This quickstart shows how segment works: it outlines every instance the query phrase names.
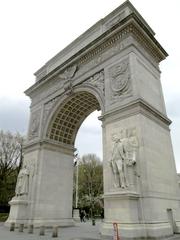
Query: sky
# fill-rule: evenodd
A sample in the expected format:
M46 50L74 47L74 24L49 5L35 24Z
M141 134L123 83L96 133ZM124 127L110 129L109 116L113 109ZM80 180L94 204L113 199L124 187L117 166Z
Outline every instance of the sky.
M33 74L51 58L99 20L104 17L125 1L119 0L65 0L67 1L59 0L0 0L0 29L1 33L0 42L0 64L1 68L0 83L0 129L7 130L14 132L18 131L26 135L28 125L30 100L23 92L35 82L35 78ZM170 127L175 158L178 173L180 170L180 149L179 145L180 141L180 85L179 76L180 42L179 26L180 18L179 10L180 4L180 0L145 0L131 0L131 2L145 19L156 34L156 38L168 53L169 57L160 64L160 68L162 72L161 79L168 116L173 122ZM98 156L102 157L101 123L97 118L98 113L94 113L85 121L80 130L77 137L76 144L80 155L90 152L95 152Z

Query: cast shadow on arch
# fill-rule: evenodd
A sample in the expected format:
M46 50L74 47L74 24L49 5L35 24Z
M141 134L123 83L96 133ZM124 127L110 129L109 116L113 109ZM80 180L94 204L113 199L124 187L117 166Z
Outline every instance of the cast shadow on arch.
M94 111L97 110L101 110L100 105L97 99L94 95L90 93L85 91L80 91L82 92L77 92L71 96L66 99L59 107L56 111L50 122L47 132L47 136L48 138L57 142L63 143L71 145L74 145L75 140L77 132L85 118Z

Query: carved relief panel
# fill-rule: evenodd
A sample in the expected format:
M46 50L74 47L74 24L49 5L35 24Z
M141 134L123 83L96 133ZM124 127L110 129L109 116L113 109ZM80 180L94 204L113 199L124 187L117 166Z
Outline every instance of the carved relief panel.
M110 166L113 177L112 176L113 182L113 188L118 188L122 190L135 190L137 172L136 171L136 167L138 152L139 145L136 130L136 128L131 128L127 129L123 129L118 132L114 133L111 135L112 147L111 157L109 161L109 166Z
M41 111L39 108L38 110L37 110L32 113L31 112L31 117L29 131L28 137L30 141L31 140L39 136L40 121Z
M48 117L50 114L53 108L56 104L58 100L59 100L61 96L56 96L58 97L54 98L48 102L44 104L43 116L42 123L42 129L44 129L46 121L47 121Z
M64 81L63 88L67 95L70 95L72 93L73 89L73 87L72 80L75 75L77 71L78 70L77 65L74 65L68 68L62 73L58 75L58 78Z
M110 98L111 104L118 100L122 100L131 96L132 96L132 87L131 80L129 59L128 58L118 63L110 68L109 70L110 86Z
M34 177L37 173L37 161L35 161L35 159L31 158L33 159L24 159L23 162L22 166L19 172L17 179L16 187L15 191L16 197L27 196L29 192L32 181Z
M105 91L104 87L105 89L104 84L104 72L103 70L101 71L96 73L92 76L83 82L83 85L90 85L96 88L101 91L102 95L104 95L104 89Z

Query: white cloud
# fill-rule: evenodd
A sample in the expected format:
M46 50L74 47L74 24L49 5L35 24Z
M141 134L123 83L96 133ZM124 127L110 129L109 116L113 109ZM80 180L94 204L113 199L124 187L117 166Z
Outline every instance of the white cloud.
M29 106L30 102L29 99L25 98L19 98L21 99L16 98L16 99L8 97L0 97L0 104L1 102L0 109L0 129L3 129L4 131L19 132L23 135L26 135L27 131L29 114Z

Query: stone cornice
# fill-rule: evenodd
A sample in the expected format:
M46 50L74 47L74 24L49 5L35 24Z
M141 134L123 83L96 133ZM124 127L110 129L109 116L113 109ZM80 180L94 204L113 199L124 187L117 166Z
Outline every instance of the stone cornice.
M63 63L50 72L44 76L31 87L25 91L25 94L30 96L34 91L51 79L55 78L59 74L69 67L76 64L80 70L81 66L87 63L91 60L116 44L116 42L120 41L131 35L137 40L140 44L154 59L157 63L164 59L168 55L166 52L156 40L151 32L149 32L147 28L136 15L132 13L109 29L100 36L76 53L71 57Z
M38 150L42 148L43 149L47 149L55 151L62 152L66 154L72 155L75 150L75 148L73 146L66 144L51 140L52 139L44 139L40 140L38 139L34 141L31 141L27 142L25 146L23 148L26 154L27 153L33 151Z
M108 123L106 122L111 121L111 118L116 117L118 114L118 120L119 118L119 114L121 114L121 117L124 118L128 117L133 116L140 113L141 114L147 117L156 122L165 128L169 128L167 127L171 124L171 120L169 119L159 111L142 99L138 99L123 106L119 109L114 109L110 111L105 113L104 115L99 117L99 120L103 120L101 121Z
M103 19L104 22L106 22L106 25L113 22L113 23L116 22L120 22L121 16L125 7L128 7L129 11L129 12L128 16L131 13L133 13L140 19L144 26L145 25L149 32L153 35L155 35L155 33L145 20L141 15L131 3L129 0L127 0L117 8Z
M126 191L119 190L121 191L116 190L118 191L106 192L103 196L103 198L107 200L108 199L112 199L110 198L117 199L115 198L120 199L138 199L140 196L140 194L136 192Z

